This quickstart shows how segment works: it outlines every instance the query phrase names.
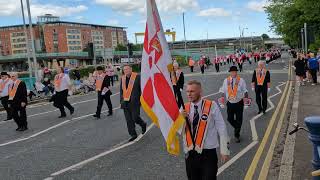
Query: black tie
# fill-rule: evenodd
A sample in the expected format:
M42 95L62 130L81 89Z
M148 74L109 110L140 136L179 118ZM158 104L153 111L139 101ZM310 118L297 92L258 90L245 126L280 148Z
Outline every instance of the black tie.
M233 81L233 77L231 83L232 91L234 86Z
M260 77L261 79L262 75L263 71L262 73L263 70L261 68L260 73Z
M197 133L196 132L199 120L199 116L198 107L197 105L194 105L194 109L193 124L193 134Z

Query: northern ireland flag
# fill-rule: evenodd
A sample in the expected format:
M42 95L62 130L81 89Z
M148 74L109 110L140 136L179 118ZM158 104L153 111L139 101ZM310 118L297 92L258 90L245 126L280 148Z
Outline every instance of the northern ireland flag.
M147 114L160 129L166 141L167 149L170 154L178 155L180 150L179 145L179 140L177 133L185 121L182 115L180 115L179 109L175 99L175 97L170 76L169 68L172 63L171 55L165 36L156 4L155 0L147 0L147 19L144 42L144 46L141 65L141 86L142 90L141 103L143 108Z

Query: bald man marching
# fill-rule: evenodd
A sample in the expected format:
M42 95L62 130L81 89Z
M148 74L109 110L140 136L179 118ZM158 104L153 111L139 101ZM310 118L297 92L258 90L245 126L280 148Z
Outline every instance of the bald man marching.
M252 81L252 91L255 91L256 95L256 102L258 106L259 110L258 113L259 115L262 111L264 115L266 113L267 105L267 94L270 90L270 72L266 69L265 62L263 61L259 61L258 64L258 68L253 72Z

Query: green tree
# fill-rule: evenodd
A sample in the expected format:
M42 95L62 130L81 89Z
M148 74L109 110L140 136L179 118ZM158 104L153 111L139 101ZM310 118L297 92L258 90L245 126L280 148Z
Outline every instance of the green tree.
M127 46L120 44L118 44L115 49L117 51L127 51Z
M315 39L319 39L320 37L319 25L320 21L320 1L318 0L270 0L270 5L266 9L267 14L269 19L271 23L271 29L278 34L282 36L285 42L290 45L296 47L300 44L301 28L303 28L304 23L307 23L308 27L315 27L314 31ZM310 47L318 46L309 43Z
M263 34L260 36L264 39L262 40L266 40L270 38L269 35L265 34Z
M135 51L142 51L143 45L144 44L133 44L132 48L134 52Z

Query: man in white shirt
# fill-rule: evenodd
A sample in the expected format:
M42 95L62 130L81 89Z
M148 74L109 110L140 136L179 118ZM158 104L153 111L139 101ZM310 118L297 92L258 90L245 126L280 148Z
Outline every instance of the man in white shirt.
M189 180L215 180L217 175L218 167L218 159L216 149L220 146L221 161L225 163L228 159L230 154L228 145L229 143L229 139L225 123L219 108L217 104L213 101L202 99L202 92L201 83L197 81L189 81L187 85L187 95L189 103L185 104L185 109L183 114L187 122L183 130L184 150L186 154L186 167L187 175Z
M240 143L240 133L243 119L244 101L245 100L247 100L248 96L248 90L247 90L245 81L237 74L238 70L236 66L231 66L229 72L230 72L230 76L224 80L222 88L219 90L221 91L223 100L225 98L227 99L222 101L227 103L228 122L233 126L236 143Z
M9 95L9 86L10 88L13 82L9 77L9 73L8 75L7 72L1 72L0 89L1 103L6 111L7 115L7 118L3 121L11 120L12 118L12 114L11 110L8 105Z
M64 73L64 71L63 67L58 67L57 70L57 74L55 77L54 81L55 89L54 102L54 106L58 108L60 110L61 114L58 118L62 118L66 117L66 113L64 107L64 106L68 108L70 112L71 116L74 112L74 107L69 103L67 99L68 95L68 90L69 90L71 86L70 79L69 75Z

